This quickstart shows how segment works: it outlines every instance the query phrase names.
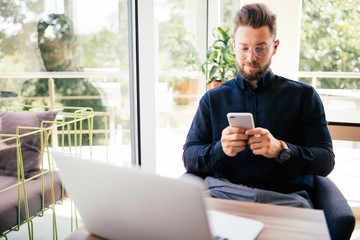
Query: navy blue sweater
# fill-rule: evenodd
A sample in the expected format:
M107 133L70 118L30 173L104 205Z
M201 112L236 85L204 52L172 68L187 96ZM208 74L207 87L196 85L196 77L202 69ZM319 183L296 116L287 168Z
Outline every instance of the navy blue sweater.
M197 111L190 128L184 147L183 159L187 172L204 177L211 176L228 179L232 182L258 188L286 193L302 190L310 190L313 185L313 175L327 176L334 168L334 156L332 148L332 142L328 128L322 103L317 93L311 86L275 75L271 70L258 82L258 87L254 89L238 74L237 78L227 82L211 90L207 91L201 99ZM285 141L291 150L291 156L289 160L281 164L274 159L270 159L263 156L254 155L248 146L244 151L240 152L234 157L227 157L222 149L220 141L222 130L228 126L227 112L251 112L254 118L255 126L268 129L275 138Z

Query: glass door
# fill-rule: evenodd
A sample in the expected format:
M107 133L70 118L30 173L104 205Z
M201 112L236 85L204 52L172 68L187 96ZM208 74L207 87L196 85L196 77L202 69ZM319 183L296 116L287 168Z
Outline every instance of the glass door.
M104 121L104 114L94 118L94 157L120 164L131 164L130 95L129 81L128 8L128 0L109 0L104 2L80 0L74 1L63 0L49 1L6 1L2 4L0 18L0 104L3 109L7 107L21 104L41 106L93 107L94 111L106 113L106 125ZM83 143L85 149L89 144L89 135L84 134Z
M177 178L185 172L182 159L183 146L189 129L200 99L205 92L207 82L206 77L201 71L201 66L204 61L207 47L212 41L212 31L219 26L227 27L232 25L232 15L239 9L240 1L229 0L225 1L200 1L186 0L182 1L172 0L158 0L157 6L158 18L158 43L159 47L158 54L159 61L158 62L159 76L155 83L156 141L156 170L160 174Z

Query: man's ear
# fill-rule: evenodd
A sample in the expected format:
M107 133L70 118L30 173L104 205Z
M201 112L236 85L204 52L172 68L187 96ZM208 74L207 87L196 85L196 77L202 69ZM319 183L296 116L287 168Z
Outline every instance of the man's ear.
M273 52L272 56L276 54L275 53L277 52L277 49L279 45L279 40L276 40L273 45Z
M235 40L233 39L232 41L232 45L235 52Z

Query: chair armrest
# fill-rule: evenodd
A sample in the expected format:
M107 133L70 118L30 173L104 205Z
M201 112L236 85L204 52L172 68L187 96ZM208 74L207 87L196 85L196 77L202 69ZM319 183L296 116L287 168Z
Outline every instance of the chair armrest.
M312 198L315 208L322 209L324 212L327 223L332 240L341 239L350 239L352 233L355 226L355 218L353 213L347 201L336 185L327 177L318 176L314 176L314 186Z

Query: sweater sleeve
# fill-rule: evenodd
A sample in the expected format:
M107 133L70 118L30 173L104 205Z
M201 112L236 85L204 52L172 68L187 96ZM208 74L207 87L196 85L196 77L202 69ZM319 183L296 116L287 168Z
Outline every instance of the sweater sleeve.
M219 171L223 168L224 164L224 159L226 156L222 149L221 142L220 140L213 140L212 124L210 114L209 105L204 96L200 101L199 106L196 113L187 136L186 141L183 148L183 159L185 167L188 172L196 174L201 176L212 175L214 172Z
M312 88L310 88L310 92L303 106L302 113L303 111L301 122L302 122L301 129L299 136L300 140L305 144L298 145L287 143L291 151L291 158L284 164L294 175L315 175L326 176L333 170L335 163L331 137L327 125L324 108L320 99L316 91Z

